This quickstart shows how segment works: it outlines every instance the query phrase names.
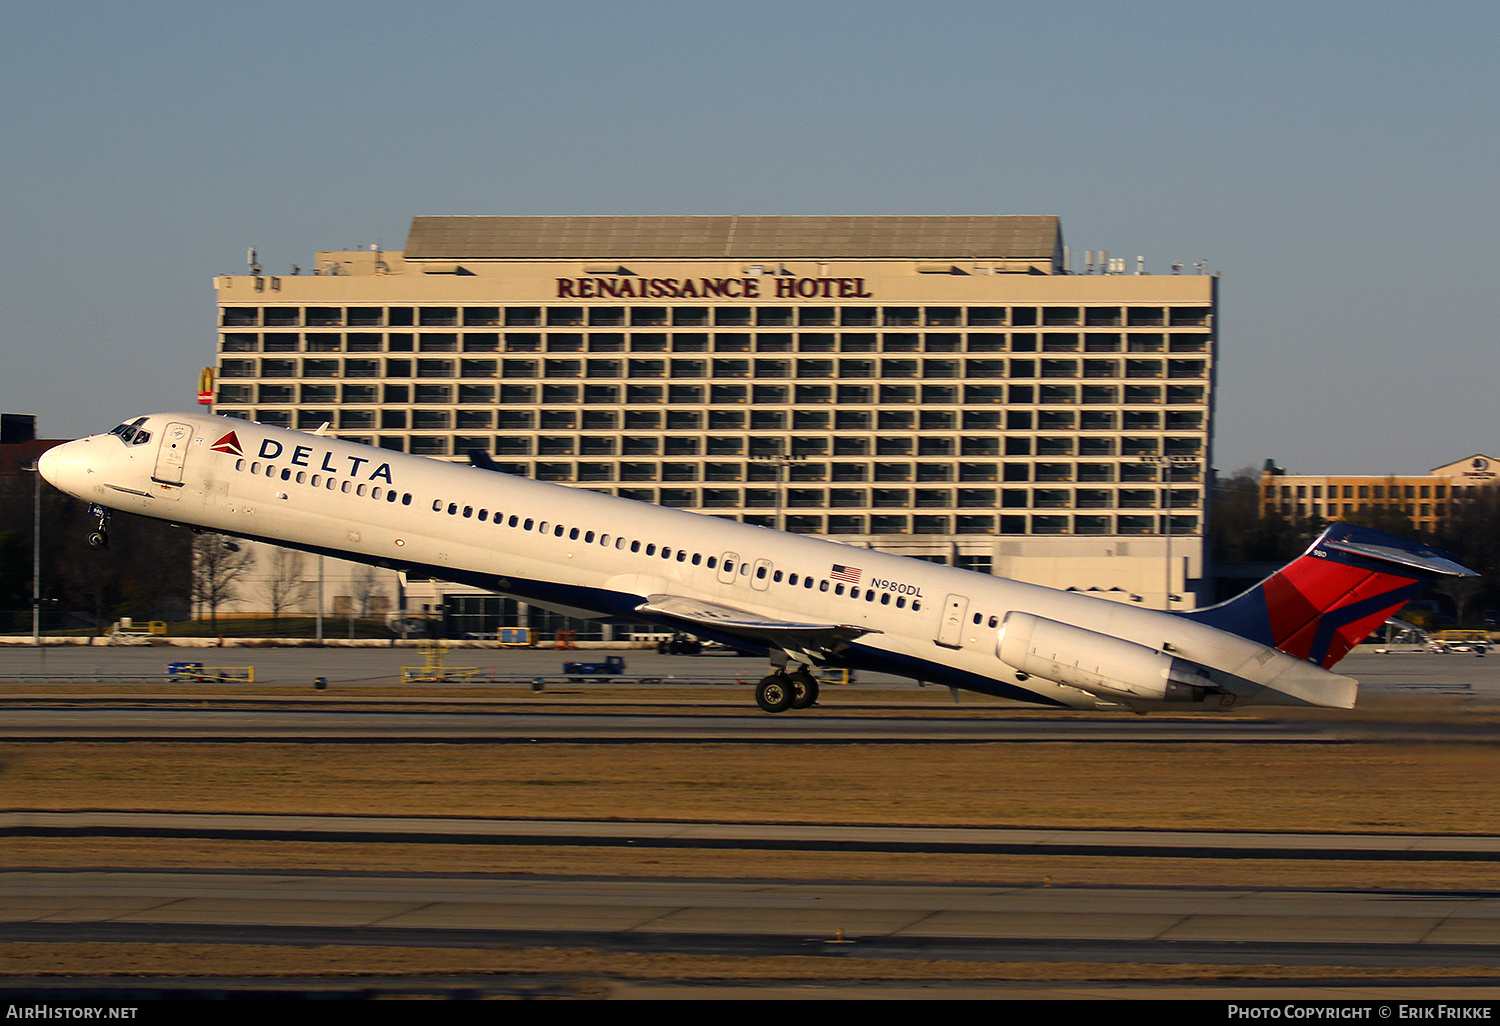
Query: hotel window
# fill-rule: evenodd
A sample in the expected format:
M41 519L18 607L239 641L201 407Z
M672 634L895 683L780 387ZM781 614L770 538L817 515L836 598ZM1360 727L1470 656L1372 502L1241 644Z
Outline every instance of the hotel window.
M752 349L751 336L747 333L733 333L719 332L714 334L713 347L713 352L748 352Z
M458 322L457 308L452 307L421 307L418 313L418 326L456 326Z
M1170 326L1207 326L1210 314L1209 307L1172 307L1170 311Z
M414 392L414 402L424 404L452 404L454 396L453 385L416 385Z

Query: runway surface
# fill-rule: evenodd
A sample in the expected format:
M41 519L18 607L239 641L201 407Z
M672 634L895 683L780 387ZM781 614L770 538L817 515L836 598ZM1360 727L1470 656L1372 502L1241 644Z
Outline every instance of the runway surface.
M348 872L220 873L38 869L0 873L0 939L199 940L435 945L538 944L725 953L804 953L838 939L881 957L1011 958L1079 960L1180 961L1191 944L1193 959L1211 962L1431 966L1462 963L1500 966L1500 894L1247 889L1212 882L1221 862L1196 887L1005 887L924 882L841 884L825 881L588 878L536 875ZM0 837L139 837L363 844L460 844L757 850L1111 857L1117 858L1497 861L1500 837L1148 831L1039 830L432 818L32 812L0 814Z
M85 682L123 674L155 677L157 688L172 689L162 679L170 662L195 661L211 665L254 666L256 683L294 690L310 690L321 676L335 693L340 687L399 688L401 666L423 666L423 654L416 648L364 647L228 647L224 648L29 646L0 645L0 686L10 690L20 678L68 677ZM714 683L721 685L726 698L753 704L749 687L768 670L765 661L724 651L694 657L658 655L653 649L624 651L475 648L445 649L445 664L450 667L471 667L512 680L512 684L491 686L496 694L512 693L541 676L554 684L568 683L562 672L563 661L619 654L626 659L626 680L652 679L667 685ZM1500 657L1416 654L1379 655L1362 648L1342 661L1337 669L1362 681L1361 699L1390 694L1450 695L1488 704L1500 704ZM918 691L909 679L873 674L858 674L857 691ZM964 694L964 703L1006 705L980 696ZM932 692L948 702L947 689L928 688Z
M1492 836L1204 831L1031 829L678 822L431 817L307 816L91 811L87 812L0 812L0 837L150 837L338 843L611 846L789 851L836 851L1199 859L1306 859L1357 861L1500 861L1500 838Z
M71 940L335 944L455 947L539 945L703 954L1053 961L1200 962L1219 964L1346 965L1395 967L1500 966L1500 896L1255 890L1225 886L1078 888L963 886L938 883L854 884L760 880L639 879L531 876L351 873L216 873L99 871L0 873L0 941Z
M412 741L489 742L544 740L619 742L655 740L773 742L1015 741L1260 743L1319 742L1394 736L1491 742L1496 731L1477 714L1500 710L1500 659L1429 655L1353 656L1339 668L1362 678L1361 709L1352 714L1275 709L1223 713L1194 709L1142 717L1121 713L1069 713L963 693L956 704L947 691L892 678L862 678L854 685L824 687L825 700L815 709L772 716L755 709L750 685L764 669L732 653L693 658L627 651L629 669L652 683L549 680L538 688L536 677L579 653L461 649L447 654L448 667L483 664L507 682L470 685L399 684L400 667L422 662L411 649L225 649L67 648L48 650L0 648L0 740ZM162 680L168 661L213 659L224 665L255 666L255 685ZM1411 712L1461 708L1477 715L1436 722Z
M909 961L1337 966L1437 972L1470 965L1481 980L1500 970L1500 894L1438 886L1421 889L1235 887L1234 859L1457 864L1500 861L1500 837L1118 830L1036 830L742 823L601 821L0 810L0 836L11 846L37 839L263 842L349 847L348 871L219 871L99 865L70 871L12 859L0 875L0 943L356 945L380 948L585 947L605 952ZM631 671L664 683L606 687L549 682L540 693L525 679L559 664L566 652L450 652L448 665L502 665L516 681L466 691L396 684L400 666L420 664L411 650L227 649L208 653L158 649L1 650L0 740L30 745L61 741L255 741L514 744L534 741L883 743L1040 742L1323 744L1386 738L1493 743L1491 715L1500 705L1500 659L1357 655L1339 667L1364 681L1360 713L1246 717L1059 714L980 698L954 707L945 692L893 680L862 680L810 711L771 717L754 710L748 685L763 668L737 655L690 658L626 652ZM647 852L689 848L746 852L857 852L898 861L933 854L1175 861L1160 886L958 885L923 879L919 864L899 882L549 874L545 860L530 874L360 871L360 844L558 846ZM159 675L169 660L255 664L256 687L186 683L111 686L116 674Z
M182 702L143 710L117 700L90 700L87 709L7 709L0 723L0 740L153 741L411 742L523 743L540 740L609 743L656 741L702 741L755 743L1027 741L1249 743L1335 741L1371 728L1364 725L1162 718L1067 719L988 717L967 719L839 713L824 709L772 718L764 713L722 709L694 712L581 709L506 709L378 711L339 708L293 708L205 709L186 704L219 700L188 698ZM1485 729L1475 736L1491 737Z

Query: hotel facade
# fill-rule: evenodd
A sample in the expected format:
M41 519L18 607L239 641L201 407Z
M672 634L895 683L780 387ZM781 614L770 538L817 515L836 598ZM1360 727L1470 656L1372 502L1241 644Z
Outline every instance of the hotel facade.
M328 423L333 434L396 450L455 460L479 449L510 473L700 512L1163 608L1192 608L1202 578L1217 339L1217 279L1211 276L1068 272L1059 219L1050 216L734 217L473 217L415 217L403 252L319 252L311 274L226 276L215 279L219 313L215 412L303 430ZM466 590L437 584L429 603L450 615L449 633L493 619L494 608ZM527 610L505 608L499 618L526 625Z

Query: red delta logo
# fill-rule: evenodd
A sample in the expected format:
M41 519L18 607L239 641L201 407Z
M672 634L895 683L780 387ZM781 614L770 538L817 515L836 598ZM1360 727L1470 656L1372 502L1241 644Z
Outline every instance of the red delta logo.
M210 446L211 451L221 452L243 457L243 452L235 431L230 431Z

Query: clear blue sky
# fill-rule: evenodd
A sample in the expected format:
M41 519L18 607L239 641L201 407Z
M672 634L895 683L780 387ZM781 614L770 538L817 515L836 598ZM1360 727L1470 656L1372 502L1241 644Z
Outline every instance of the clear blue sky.
M1159 272L1202 259L1223 277L1216 465L1227 472L1273 457L1295 472L1414 473L1480 451L1498 454L1493 280L1500 265L1497 199L1500 7L1492 2L1026 3L392 3L11 3L0 31L0 97L6 153L0 163L0 410L38 414L42 435L59 438L106 429L127 415L192 406L198 367L214 361L213 274L242 273L252 244L270 273L311 266L314 251L375 244L398 250L413 214L1059 214L1074 255L1103 248Z

